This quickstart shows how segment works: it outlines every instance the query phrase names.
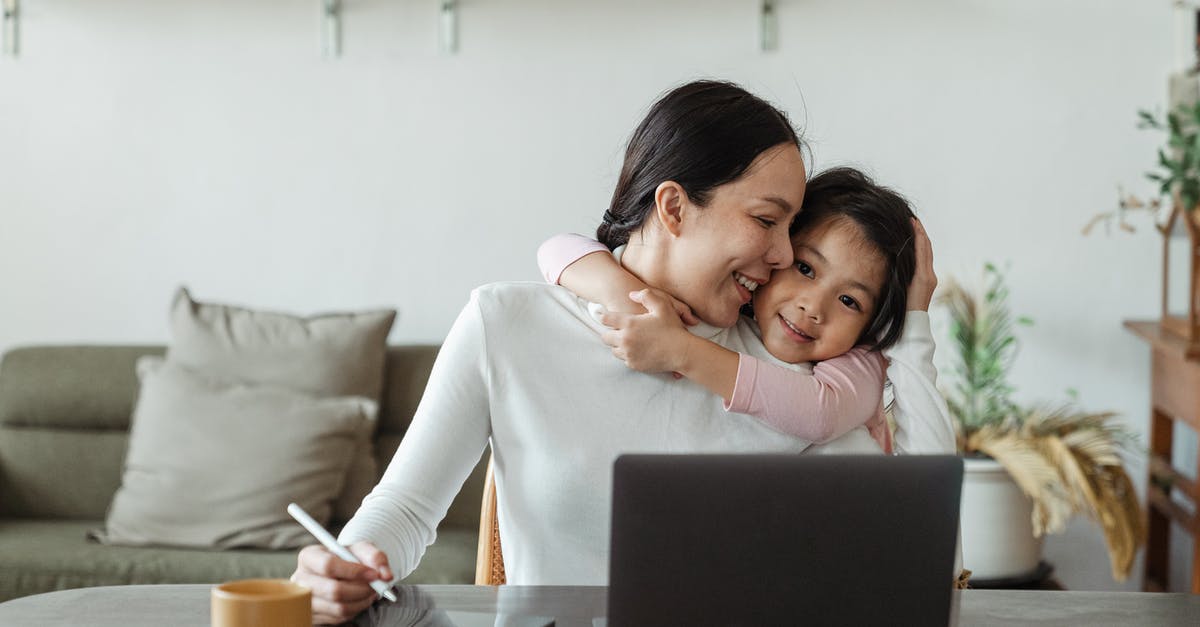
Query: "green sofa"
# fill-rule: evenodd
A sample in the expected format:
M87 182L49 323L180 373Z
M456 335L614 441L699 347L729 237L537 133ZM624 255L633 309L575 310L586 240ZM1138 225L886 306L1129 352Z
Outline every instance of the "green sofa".
M87 539L87 531L102 526L108 506L120 483L137 383L133 364L143 355L165 353L162 346L39 346L9 350L0 362L0 601L60 589L103 585L218 582L241 578L290 576L295 564L295 552L254 550L217 551L106 546ZM438 528L437 541L427 550L418 569L406 581L416 583L473 583L485 458L468 481ZM380 420L374 443L380 474L394 453L420 400L437 351L437 346L389 346Z

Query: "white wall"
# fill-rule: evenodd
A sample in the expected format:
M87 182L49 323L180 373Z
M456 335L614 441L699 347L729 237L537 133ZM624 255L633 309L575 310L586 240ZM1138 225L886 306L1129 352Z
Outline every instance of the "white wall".
M1137 108L1162 106L1173 56L1169 0L781 0L779 52L758 52L756 1L462 0L460 54L439 54L434 0L346 0L344 57L332 62L318 58L318 1L24 0L22 55L0 63L0 349L29 342L164 342L165 308L173 287L185 282L198 297L304 312L391 304L402 311L392 341L440 341L472 287L487 281L536 278L533 250L544 237L563 230L592 231L609 197L624 140L653 98L672 85L701 75L734 79L785 107L806 130L818 168L846 162L866 167L913 199L935 241L939 273L974 273L984 260L1010 261L1014 309L1035 318L1014 376L1021 400L1061 398L1066 387L1078 388L1086 408L1118 410L1143 434L1148 403L1148 349L1120 327L1122 319L1156 316L1159 244L1148 227L1133 235L1079 235L1091 215L1114 207L1118 182L1140 191L1159 138L1133 128ZM1096 526L1080 523L1046 550L1070 588L1112 588Z

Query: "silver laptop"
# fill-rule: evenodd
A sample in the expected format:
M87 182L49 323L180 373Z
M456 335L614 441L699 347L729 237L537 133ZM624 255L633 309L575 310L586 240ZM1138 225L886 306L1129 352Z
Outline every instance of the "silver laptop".
M652 625L945 625L950 623L963 462L956 456L650 455L624 455L615 462L614 474L607 626Z

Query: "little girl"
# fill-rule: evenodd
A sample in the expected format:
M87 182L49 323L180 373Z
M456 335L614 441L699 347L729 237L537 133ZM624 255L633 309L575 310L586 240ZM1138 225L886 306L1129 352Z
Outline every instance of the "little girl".
M897 405L908 403L921 420L898 425L898 448L904 449L903 429L925 429L934 432L942 450L904 452L954 453L953 431L943 402L936 389L927 317L910 334L905 327L907 294L920 260L923 291L907 309L927 310L933 279L928 242L904 199L853 168L834 168L815 177L808 184L803 208L790 230L796 260L792 268L777 270L762 287L739 279L752 294L752 311L763 346L783 364L773 364L731 351L688 331L680 317L691 318L687 308L659 293L644 290L645 285L620 267L612 255L590 255L607 249L593 240L564 234L547 241L539 251L539 264L548 281L559 283L588 300L599 300L607 309L600 321L613 329L602 338L629 367L646 372L674 372L697 382L724 398L726 410L752 415L781 431L814 442L826 442L864 424L885 452L893 452L892 436L883 417L882 392L884 372L880 353L896 344L904 331L920 349L921 357L907 363L892 356L888 374L902 391L895 396ZM628 298L644 306L648 313L621 313L613 310L628 309Z

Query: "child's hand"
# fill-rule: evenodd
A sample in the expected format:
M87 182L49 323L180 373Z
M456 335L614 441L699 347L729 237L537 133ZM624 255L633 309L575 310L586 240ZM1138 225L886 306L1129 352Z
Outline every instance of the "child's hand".
M693 337L685 326L685 316L691 319L693 325L696 320L690 309L661 290L646 289L630 293L630 299L644 306L648 313L638 314L607 312L601 315L600 321L613 330L601 334L603 341L611 347L614 355L632 369L642 372L669 372L681 369L688 340Z
M928 311L938 281L933 266L933 255L931 243L920 221L914 218L912 222L914 230L914 239L913 244L916 257L916 264L914 276L907 292L907 311Z
M653 290L659 295L666 297L670 302L674 310L684 324L688 326L693 326L699 323L700 321L689 306L676 298L660 290ZM635 295L649 292L651 290L648 289L630 293L630 299L645 306L643 302L639 298L635 298Z

